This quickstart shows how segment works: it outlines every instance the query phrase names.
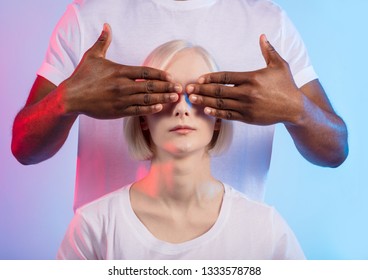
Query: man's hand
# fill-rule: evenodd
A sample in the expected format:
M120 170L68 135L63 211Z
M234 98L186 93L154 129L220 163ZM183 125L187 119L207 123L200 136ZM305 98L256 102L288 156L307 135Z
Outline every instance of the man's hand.
M260 38L260 47L267 66L263 69L251 72L220 72L207 74L199 78L198 84L191 84L186 87L191 102L203 106L206 114L225 119L236 120L251 124L262 125L267 125L279 123L284 123L300 153L309 161L317 165L335 167L340 165L346 158L348 154L347 129L344 122L334 111L321 85L318 80L313 80L299 89L294 81L287 62L281 57L267 40L264 34Z
M267 40L264 34L260 38L260 45L262 53L267 65L266 68L251 72L220 72L207 74L199 78L199 84L192 84L187 86L187 91L190 96L190 101L194 104L205 106L205 113L220 118L233 120L237 120L251 124L266 125L282 122L292 122L297 118L301 110L302 95L299 90L294 81L287 63L281 57Z
M144 115L159 112L162 108L164 103L174 102L178 100L178 95L181 91L181 85L170 82L170 77L163 71L147 67L137 67L121 65L108 60L105 57L112 39L112 34L109 25L105 24L104 29L96 43L86 52L77 68L72 75L59 86L63 93L63 99L65 106L65 113L73 115L84 114L94 118L105 119L121 118L122 117L136 115Z
M45 160L57 153L67 139L69 132L78 115L82 114L101 119L111 119L134 115L141 115L155 113L163 109L163 103L174 102L178 100L178 94L182 91L181 86L170 82L170 78L165 72L147 67L136 67L121 65L108 60L105 57L112 38L110 26L105 23L103 32L95 44L86 52L74 73L58 86L38 75L33 85L26 104L16 117L13 126L12 151L15 157L23 164L34 164Z

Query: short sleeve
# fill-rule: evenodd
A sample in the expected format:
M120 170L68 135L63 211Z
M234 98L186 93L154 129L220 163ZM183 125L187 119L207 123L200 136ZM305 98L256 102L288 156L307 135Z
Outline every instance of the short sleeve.
M57 254L57 259L62 260L84 260L99 259L95 246L97 243L91 227L82 216L79 211L77 211L70 224L65 235Z
M45 58L41 66L37 72L38 75L43 77L55 84L58 85L72 74L81 59L81 39L80 24L78 18L78 14L74 3L68 6L66 11L56 26L51 36Z
M300 87L313 80L318 79L318 77L311 63L307 50L303 41L299 33L287 15L285 11L282 11L281 16L281 40L280 44L282 57L288 62L296 84L299 88Z
M273 240L274 247L273 250L272 259L283 260L302 260L306 258L301 247L295 235L291 229L285 221L277 211L273 209Z

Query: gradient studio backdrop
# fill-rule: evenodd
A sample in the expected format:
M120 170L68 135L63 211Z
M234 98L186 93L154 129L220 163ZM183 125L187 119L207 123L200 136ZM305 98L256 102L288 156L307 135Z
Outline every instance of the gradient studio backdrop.
M277 127L270 173L268 177L266 201L276 206L295 231L308 259L368 259L368 195L367 164L368 152L363 145L368 143L367 118L364 112L368 99L365 91L367 78L367 35L364 27L368 26L366 14L368 2L364 0L338 1L332 0L277 0L279 4L285 9L301 33L308 48L314 66L336 110L346 120L349 130L350 156L339 169L327 169L314 166L305 161L297 152L289 136L281 125ZM22 0L6 1L0 0L0 36L1 40L0 65L0 259L53 259L72 215L77 136L75 125L66 144L54 158L35 166L22 166L13 157L10 150L12 120L25 101L43 57L53 28L70 0L51 1L47 0L28 1Z

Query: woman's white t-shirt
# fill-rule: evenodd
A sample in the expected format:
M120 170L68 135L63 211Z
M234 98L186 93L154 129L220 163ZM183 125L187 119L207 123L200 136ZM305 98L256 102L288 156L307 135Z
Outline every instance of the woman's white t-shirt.
M177 244L170 243L157 239L145 226L135 214L131 205L129 192L131 185L126 186L78 209L70 224L57 255L57 259L117 259L140 260L171 259L175 260L186 259L249 259L258 260L281 259L305 259L304 255L293 232L275 209L262 203L253 201L231 187L225 184L225 190L220 212L216 222L206 233L192 240Z

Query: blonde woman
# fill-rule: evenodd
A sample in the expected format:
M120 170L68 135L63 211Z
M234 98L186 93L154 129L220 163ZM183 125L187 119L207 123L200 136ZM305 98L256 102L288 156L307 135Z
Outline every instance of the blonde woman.
M231 141L232 133L232 123L206 115L201 107L191 104L184 92L176 103L167 105L159 113L147 116L125 118L124 130L132 156L139 160L150 160L151 166L147 176L78 209L69 227L58 253L58 259L303 259L304 255L292 231L274 209L261 203L252 201L225 183L218 180L211 173L211 157L224 151ZM217 70L214 61L204 49L179 40L169 42L156 48L146 59L145 65L166 71L171 74L175 82L182 84L183 88L201 75Z

